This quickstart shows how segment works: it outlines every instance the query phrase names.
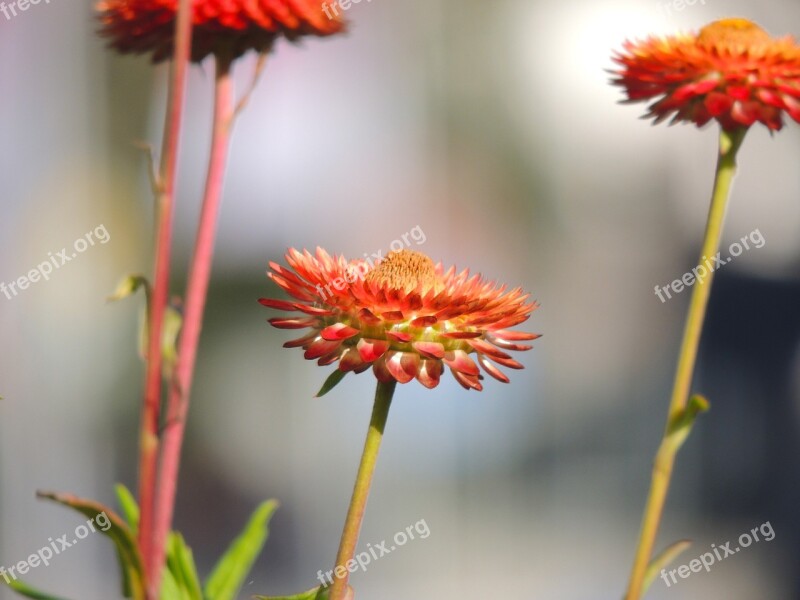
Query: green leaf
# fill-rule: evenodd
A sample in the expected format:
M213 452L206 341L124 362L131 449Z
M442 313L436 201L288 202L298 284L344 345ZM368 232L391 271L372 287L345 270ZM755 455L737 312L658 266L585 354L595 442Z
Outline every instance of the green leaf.
M50 595L39 591L31 587L19 580L12 580L6 584L6 585L22 596L36 600L65 600L64 598Z
M291 596L282 596L278 597L272 596L255 596L255 600L327 600L329 596L329 589L325 586L319 586L310 590Z
M162 324L161 350L163 358L163 377L170 382L177 360L177 342L183 319L179 301L174 300L166 306ZM149 346L148 342L150 321L150 310L152 294L152 288L148 280L142 274L133 274L124 278L118 285L114 293L108 298L109 302L119 301L136 293L140 288L144 289L146 300L144 315L139 330L139 355L145 360Z
M144 600L146 588L141 558L134 536L125 521L110 509L102 504L97 502L85 499L69 494L38 492L37 496L44 499L48 499L73 509L96 521L97 516L104 514L110 524L104 531L98 527L97 531L109 536L115 544L122 572L123 581L122 590L124 596L136 600Z
M122 484L116 484L115 490L121 510L130 528L132 533L135 537L138 531L139 519L139 509L137 501L127 487Z
M172 572L167 567L162 574L162 580L160 594L160 600L187 600L187 598L177 582Z
M172 376L177 363L177 358L178 354L177 347L178 338L183 324L183 316L178 301L174 301L166 307L162 328L162 351L163 363L162 370L164 378L168 381L172 381Z
M688 437L699 415L710 410L710 404L708 400L701 395L693 395L690 399L685 409L673 419L669 426L667 434L667 439L669 443L674 445L676 451L681 447Z
M187 600L204 600L192 553L179 533L173 532L168 537L167 564L167 571L173 575L176 584L180 591L180 598Z
M112 295L107 298L108 303L122 300L136 293L139 288L144 288L148 301L150 296L151 288L149 283L145 276L138 274L133 274L127 276L120 282Z
M323 385L319 391L316 395L318 398L323 396L333 389L338 383L340 383L347 373L342 371L337 368L326 380Z
M666 548L662 553L652 560L646 572L642 592L643 597L653 582L658 576L661 570L665 568L670 564L682 553L691 546L691 540L681 540Z
M207 600L234 600L242 586L253 564L262 550L268 536L268 522L279 504L275 501L271 500L263 503L256 509L242 533L236 538L217 564L206 582L204 590Z
M326 585L322 585L296 595L275 597L276 596L254 596L255 600L328 600L330 592L330 588ZM346 594L344 600L354 600L354 591L352 587L348 585Z

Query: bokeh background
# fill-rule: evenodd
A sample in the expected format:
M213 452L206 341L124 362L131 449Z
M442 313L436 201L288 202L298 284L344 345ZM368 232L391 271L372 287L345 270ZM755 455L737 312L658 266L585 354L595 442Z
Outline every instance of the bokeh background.
M370 375L349 378L323 400L313 397L328 371L281 347L289 334L270 328L257 298L280 294L264 275L269 260L280 260L287 247L321 247L353 258L382 250L418 226L425 243L411 246L433 257L530 290L541 305L526 326L544 334L508 386L489 380L483 393L465 392L449 377L433 392L415 383L398 388L360 542L373 545L424 519L431 532L352 576L359 600L527 598L550 600L619 599L626 583L654 454L662 429L688 292L662 304L653 292L696 264L717 150L715 128L652 126L608 84L611 52L626 38L695 29L716 18L745 15L775 34L800 33L800 5L793 0L696 0L695 4L649 0L371 0L352 6L348 36L278 46L236 130L181 477L176 521L205 573L263 498L280 499L269 542L242 595L293 593L314 586L317 572L332 565L370 412L374 381ZM0 297L0 565L10 566L82 522L74 513L33 499L36 489L66 490L112 503L115 481L134 487L142 368L135 349L141 299L110 305L104 300L125 273L150 271L153 211L145 161L134 140L159 143L167 70L104 50L88 1L50 0L0 23L0 281L10 282L102 224L112 237L10 300ZM800 503L798 437L800 391L800 127L793 123L775 137L754 128L743 147L724 246L757 229L766 241L718 272L695 385L714 405L681 453L658 546L683 538L695 540L681 564L769 520L776 536L668 588L658 579L649 597L656 599L792 600L800 597ZM180 175L173 291L180 294L193 238L209 138L211 71L206 65L192 69ZM109 541L96 534L29 575L29 581L73 599L107 600L119 597L115 559ZM238 89L247 87L255 61L238 63Z

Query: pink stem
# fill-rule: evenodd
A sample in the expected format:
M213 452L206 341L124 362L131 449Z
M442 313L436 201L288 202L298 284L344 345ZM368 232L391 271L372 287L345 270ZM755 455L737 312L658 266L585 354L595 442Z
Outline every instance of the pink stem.
M231 72L232 59L226 56L216 56L214 124L212 142L204 198L185 299L185 311L179 345L178 360L173 381L169 389L166 426L163 434L161 463L155 508L154 557L156 579L154 585L159 583L164 562L166 538L171 529L182 446L188 410L191 387L211 270L218 216L234 112L234 93Z
M153 565L149 560L152 555L152 529L159 442L159 425L162 385L162 356L161 345L163 321L169 294L170 263L177 161L191 43L191 13L189 0L181 0L176 23L176 40L172 65L170 87L164 128L158 186L157 229L155 247L154 282L149 309L148 340L144 403L142 409L140 441L139 500L141 511L139 530L139 544L148 577L153 574ZM151 589L148 599L157 600L157 595Z

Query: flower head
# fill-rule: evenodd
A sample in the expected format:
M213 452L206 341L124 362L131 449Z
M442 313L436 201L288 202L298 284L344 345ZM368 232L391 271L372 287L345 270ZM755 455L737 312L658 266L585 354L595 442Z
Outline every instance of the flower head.
M343 23L338 14L323 11L323 4L318 0L192 0L192 22L193 26L192 61L200 61L208 55L223 52L230 53L235 58L252 49L261 52L269 49L277 38L282 35L291 40L307 35L326 36L343 31ZM97 6L101 23L101 34L111 39L110 45L122 53L152 53L154 63L171 57L178 0L101 0Z
M371 367L379 381L407 383L415 378L427 388L437 387L445 365L449 367L457 381L467 389L481 390L483 376L470 355L474 354L483 370L502 382L509 382L508 378L494 363L513 369L523 369L505 350L520 351L532 348L518 342L536 339L538 335L508 329L527 320L537 304L518 288L509 291L465 270L458 274L453 267L445 272L441 264L435 264L424 254L409 250L391 253L373 268L367 261L332 257L318 247L316 255L291 249L285 256L291 270L271 262L269 277L298 301L260 299L262 305L275 309L301 312L306 316L269 319L273 326L285 329L311 329L309 333L283 346L304 348L306 359L317 360L320 365L339 364L333 377L337 380L350 371L360 373Z
M715 118L725 130L748 127L759 121L771 130L780 130L783 125L782 116L784 112L800 123L800 48L790 35L776 40L757 25L745 19L733 18L712 22L695 35L679 35L662 38L652 37L640 42L626 41L622 52L615 55L614 59L621 67L612 83L625 88L629 102L655 100L645 118L654 117L656 124L672 115L672 122L685 121L701 126Z

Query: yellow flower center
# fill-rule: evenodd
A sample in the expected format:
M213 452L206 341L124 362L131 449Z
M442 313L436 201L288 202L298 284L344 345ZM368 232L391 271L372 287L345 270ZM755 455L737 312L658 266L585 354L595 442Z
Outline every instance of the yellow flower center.
M389 289L406 290L414 289L422 282L426 288L435 282L435 267L433 261L423 253L405 249L398 252L390 252L366 277L367 281Z
M700 30L697 40L699 44L708 46L746 49L763 42L767 42L771 39L768 33L756 24L746 19L740 18L730 18L713 22L707 25Z

